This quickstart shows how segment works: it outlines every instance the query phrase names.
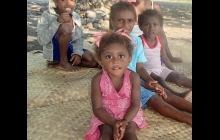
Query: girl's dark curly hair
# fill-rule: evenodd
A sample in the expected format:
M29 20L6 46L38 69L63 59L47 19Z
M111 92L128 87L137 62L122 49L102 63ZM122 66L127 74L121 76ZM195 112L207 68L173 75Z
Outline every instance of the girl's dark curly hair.
M111 6L110 11L110 18L113 19L114 19L114 17L119 11L124 10L128 10L134 13L135 17L136 20L137 18L137 17L135 9L133 5L128 2L122 1L120 1L116 3Z
M129 39L125 36L118 33L116 33L110 30L106 30L105 32L106 32L101 38L99 43L99 47L95 44L97 43L93 44L96 46L94 48L95 56L97 60L101 60L101 53L102 53L104 48L109 45L114 43L118 43L127 47L127 50L130 56L132 56L133 51L133 47L131 42L130 39Z

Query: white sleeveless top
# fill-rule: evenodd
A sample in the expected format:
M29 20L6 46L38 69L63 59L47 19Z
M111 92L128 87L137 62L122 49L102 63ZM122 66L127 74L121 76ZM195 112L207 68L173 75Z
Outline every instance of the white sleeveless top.
M156 36L156 44L153 46L150 45L143 35L140 36L140 37L142 40L144 52L145 56L148 61L147 63L144 63L144 66L146 70L150 69L154 69L161 68L161 59L160 54L161 56L161 50L162 44L160 39L159 36Z

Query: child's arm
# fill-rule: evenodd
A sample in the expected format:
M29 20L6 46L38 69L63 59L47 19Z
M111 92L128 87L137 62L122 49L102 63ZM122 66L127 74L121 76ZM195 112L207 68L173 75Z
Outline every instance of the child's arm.
M141 82L141 86L145 87L145 88L150 90L153 91L157 92L157 93L162 95L165 94L163 87L149 75L145 68L144 69L143 63L137 63L136 70L139 75L145 82Z
M76 40L72 42L73 48L74 46L74 50L73 54L77 54L78 55L82 58L83 52L83 45L84 39L82 31L81 33L82 35L77 39Z
M156 3L154 1L153 5L153 9L157 10L162 16L162 11L160 6Z
M115 123L115 119L103 108L102 101L102 97L100 87L100 83L102 72L101 70L100 72L93 77L91 83L91 100L93 112L94 114L98 119L106 124L110 125L113 129Z
M164 44L162 41L161 45L162 43L161 52L161 60L163 61L167 68L171 69L171 70L175 71L175 70L171 62L166 53L165 46L162 44Z
M72 14L74 22L75 27L74 25L74 30L72 36L72 44L74 48L74 53L72 54L76 54L79 55L82 59L83 52L83 48L84 36L82 28L81 19L79 15L75 12L72 13L73 15Z
M58 29L60 25L60 23L56 21L57 17L50 17L48 10L46 10L46 12L45 10L38 21L37 26L37 39L40 45L45 46L49 43L54 35ZM49 18L54 18L54 22L53 20L50 24L49 22Z

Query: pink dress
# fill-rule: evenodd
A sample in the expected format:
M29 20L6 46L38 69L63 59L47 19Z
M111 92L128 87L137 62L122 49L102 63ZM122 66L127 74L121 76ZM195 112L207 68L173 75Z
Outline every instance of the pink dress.
M118 120L122 119L126 112L128 107L130 106L131 94L131 89L130 78L129 76L131 72L130 70L126 70L125 74L124 75L123 85L119 92L116 91L106 71L104 70L102 70L102 74L100 84L100 86L102 94L102 98L103 108L105 108L108 113L115 119ZM100 131L98 127L99 125L103 124L105 124L101 121L93 114L90 123L90 128L86 134L85 137L86 140L96 140L98 139L100 135ZM144 120L143 116L143 112L141 108L141 104L140 103L140 108L137 114L132 120L132 121L136 123L139 128L142 128L146 126L147 124L146 120Z

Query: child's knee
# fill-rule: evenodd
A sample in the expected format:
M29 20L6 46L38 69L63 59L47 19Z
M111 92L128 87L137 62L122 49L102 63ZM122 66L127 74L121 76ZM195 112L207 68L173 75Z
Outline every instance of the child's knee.
M130 135L135 134L135 132L137 127L136 122L135 124L132 120L130 123L126 128L126 129L125 133Z
M58 34L62 34L66 35L71 36L72 34L73 27L71 25L63 23L63 24L60 25L59 28L57 32Z
M181 83L181 80L182 82L184 78L183 75L178 73L177 75L176 73L175 80L177 83Z
M90 66L90 67L94 67L98 66L98 64L96 60L95 59L94 55L90 52L86 51L85 53L84 51L83 58L84 60L85 58L85 61L89 62Z
M111 140L112 139L113 131L111 127L107 125L103 124L103 125L99 127L100 131L100 135L99 140Z
M161 77L159 76L155 79L160 83L164 82L164 79Z

